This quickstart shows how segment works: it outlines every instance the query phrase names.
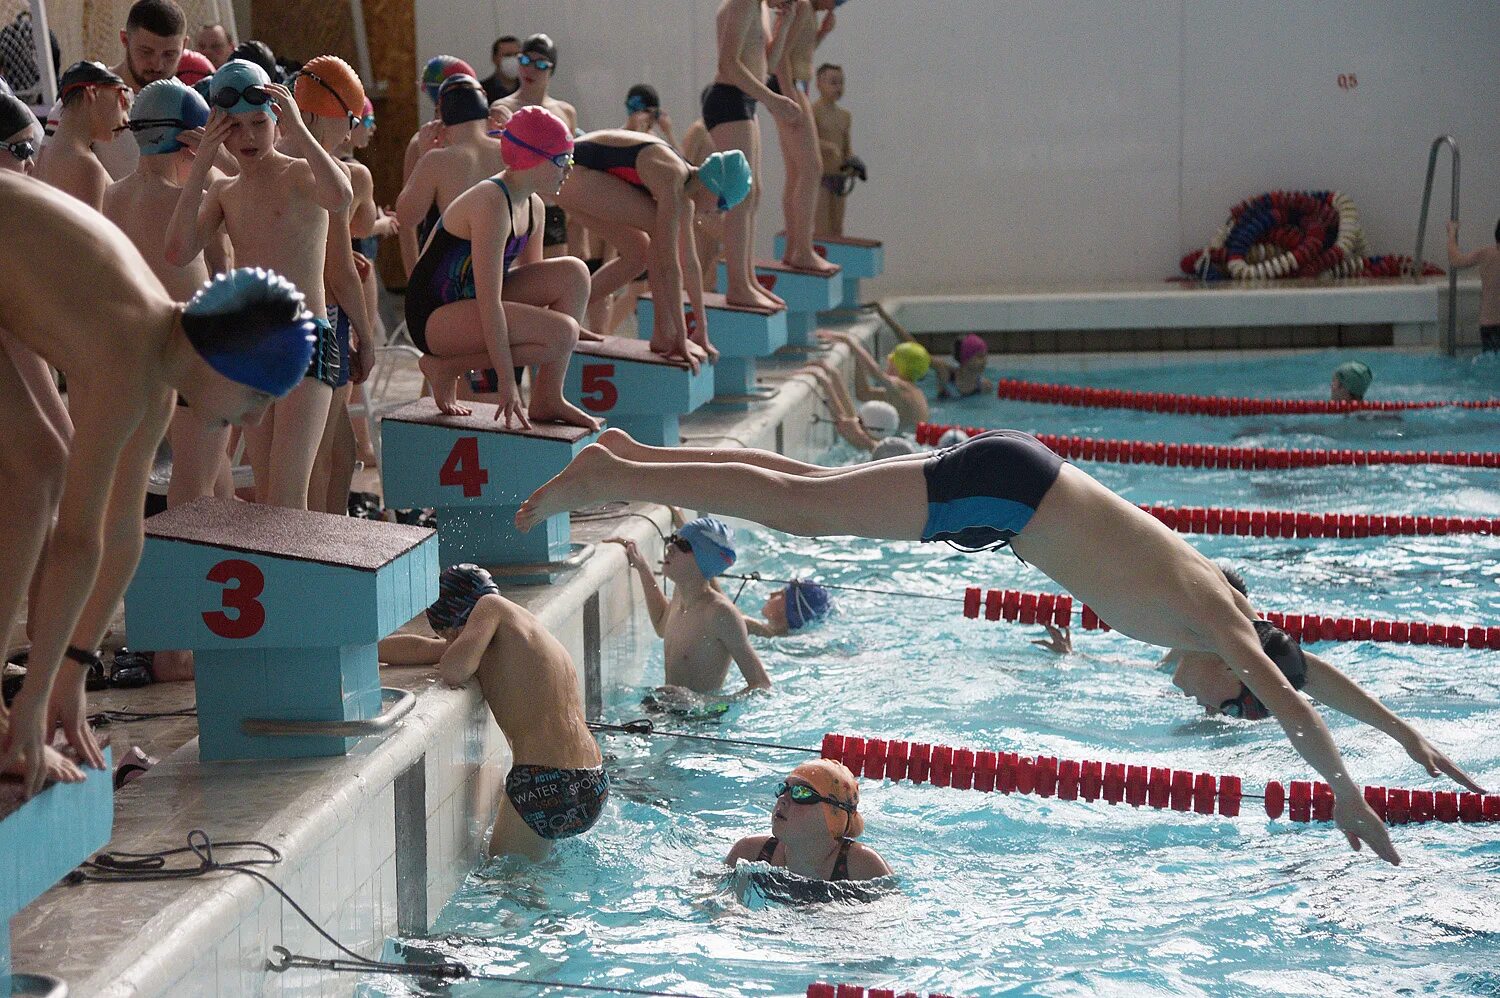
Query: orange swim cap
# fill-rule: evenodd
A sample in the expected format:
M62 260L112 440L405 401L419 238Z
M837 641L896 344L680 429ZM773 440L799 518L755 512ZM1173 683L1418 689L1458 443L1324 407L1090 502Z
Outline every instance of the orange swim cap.
M835 838L857 838L864 829L863 817L858 813L859 795L857 780L848 768L839 762L827 759L820 759L797 766L789 776L803 780L821 795L848 805L849 811L823 803L825 819L831 836Z
M351 115L356 119L360 118L365 100L365 91L357 73L342 59L333 55L322 55L308 61L297 74L294 87L294 96L300 109L320 117L340 118Z

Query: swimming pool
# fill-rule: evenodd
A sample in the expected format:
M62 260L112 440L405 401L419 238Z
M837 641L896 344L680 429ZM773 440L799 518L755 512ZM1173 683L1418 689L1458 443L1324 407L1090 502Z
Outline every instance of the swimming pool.
M615 794L599 825L534 868L503 861L477 869L440 916L430 939L406 941L489 973L714 995L800 995L814 979L964 995L1500 993L1500 833L1495 825L1407 825L1392 832L1405 864L1397 869L1349 851L1332 827L1267 820L1250 801L1240 819L862 781L866 836L900 875L892 890L871 903L788 906L759 898L744 875L726 876L720 861L737 837L767 831L774 789L800 755L607 734ZM955 605L917 597L959 595L966 584L1056 592L1049 580L1004 554L967 557L933 545L804 539L748 528L737 568L780 579L813 571L823 582L908 593L903 597L846 594L829 622L806 635L759 644L778 689L741 705L707 733L816 747L825 730L1237 774L1251 787L1310 774L1273 724L1208 719L1153 669L1157 651L1116 634L1075 633L1075 654L1064 659L1029 644L1040 629L963 619ZM1466 536L1309 540L1193 536L1200 551L1239 565L1262 609L1492 624L1500 620L1500 537ZM1352 512L1433 512L1500 517L1500 472L1435 466L1236 471L1086 463L1085 468L1135 502ZM1494 450L1500 415L1440 410L1385 420L1332 417L1197 418L972 400L935 407L934 420L1087 436L1268 445ZM1500 783L1500 660L1495 653L1349 642L1315 646L1487 784ZM1321 396L1336 354L1056 375L1042 380L1207 394ZM1402 355L1377 364L1377 394L1392 398L1484 397L1497 391L1497 368ZM1397 786L1437 786L1388 738L1338 715L1325 715L1358 780ZM640 689L606 690L606 721L638 717ZM360 986L363 994L429 993L385 978ZM454 985L454 995L515 994L503 984ZM753 611L770 587L749 583L741 604ZM646 668L646 683L662 679L658 645Z

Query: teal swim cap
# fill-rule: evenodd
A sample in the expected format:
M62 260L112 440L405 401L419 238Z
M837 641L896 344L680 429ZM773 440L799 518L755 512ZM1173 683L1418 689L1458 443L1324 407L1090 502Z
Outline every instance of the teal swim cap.
M752 175L748 160L742 151L738 150L711 153L698 169L699 181L718 198L719 211L730 211L746 199L752 187Z
M201 127L207 123L210 113L206 101L196 92L177 78L166 78L149 84L138 92L130 111L129 124L143 156L174 153L185 147L177 138L184 131Z
M694 560L705 579L712 579L731 567L737 558L733 545L733 530L721 521L711 517L700 517L686 524L677 531L677 536L691 545Z
M1367 365L1359 361L1350 361L1342 364L1334 371L1335 375L1345 388L1355 399L1362 400L1373 380L1373 373Z
M304 296L293 284L273 272L261 269L239 268L210 280L186 305L181 322L187 338L207 364L227 379L280 398L290 392L307 373L316 339L312 314L304 308Z
M217 69L211 78L209 103L231 114L245 114L263 111L269 114L273 120L277 119L275 106L265 88L271 81L265 69L255 63L242 59L232 59Z

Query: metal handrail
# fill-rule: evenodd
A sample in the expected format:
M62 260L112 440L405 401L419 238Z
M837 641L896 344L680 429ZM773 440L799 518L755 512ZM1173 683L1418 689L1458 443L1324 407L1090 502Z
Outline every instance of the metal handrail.
M1460 171L1460 153L1457 141L1450 135L1442 135L1435 139L1430 148L1415 247L1411 265L1414 282L1422 281L1423 250L1433 184L1438 155L1441 148L1447 145L1451 154L1451 189L1450 220L1456 222L1459 217ZM1456 352L1457 332L1457 270L1450 265L1448 269L1449 284L1448 307L1448 327L1445 346L1446 351L1450 356Z
M592 543L570 542L570 554L560 560L541 563L518 563L484 566L494 577L503 579L508 577L545 574L554 575L575 570L592 557L596 549Z
M414 692L390 688L380 688L382 702L393 705L376 718L365 720L340 720L245 719L241 723L242 734L257 736L302 736L361 737L385 733L409 713L416 703L416 696Z
M8 978L10 989L8 993L12 998L67 998L69 992L68 985L62 979L48 975L23 973L17 973ZM0 985L8 980L4 975L0 975Z

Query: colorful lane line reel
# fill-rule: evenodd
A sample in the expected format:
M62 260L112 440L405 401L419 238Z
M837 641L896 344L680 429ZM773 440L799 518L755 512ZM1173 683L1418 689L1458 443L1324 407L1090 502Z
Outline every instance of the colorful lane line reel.
M1293 538L1359 538L1375 536L1419 536L1461 534L1500 535L1500 519L1472 517L1328 513L1165 506L1138 504L1140 508L1173 530L1184 533Z
M1266 619L1302 643L1364 641L1441 646L1500 651L1500 626L1471 626L1284 613L1271 611L1265 613ZM1027 625L1073 626L1073 598L1066 594L1037 593L970 587L965 589L963 615L970 619L978 619L982 611L985 620L1015 622ZM1084 604L1081 610L1079 626L1086 630L1109 631L1110 627L1090 608Z
M1243 799L1262 799L1267 817L1280 818L1284 812L1294 822L1331 821L1335 795L1325 783L1308 781L1269 782L1263 794L1244 793L1241 777L1094 760L1074 760L970 749L827 733L822 742L821 757L840 761L858 776L985 792L1033 794L1046 798L1120 803L1208 815L1239 816ZM1465 792L1395 789L1367 785L1363 796L1377 814L1390 824L1431 822L1500 822L1500 794L1483 795Z
M898 994L894 989L874 988L867 989L859 986L846 984L830 984L821 982L808 985L805 998L923 998L919 993L907 991ZM949 994L931 993L926 998L952 998Z
M1451 452L1362 450L1284 449L1083 438L1050 434L1035 434L1036 438L1064 459L1121 463L1229 469L1275 469L1345 465L1434 464L1468 467L1500 468L1500 452ZM973 437L988 428L919 423L915 432L918 444L935 445L948 430L958 429Z
M1450 408L1483 409L1500 408L1500 399L1437 401L1335 401L1323 399L1278 399L1227 397L1098 388L1005 379L997 382L996 397L1005 400L1058 404L1076 407L1138 410L1158 413L1218 416L1334 414L1371 411L1384 412Z

